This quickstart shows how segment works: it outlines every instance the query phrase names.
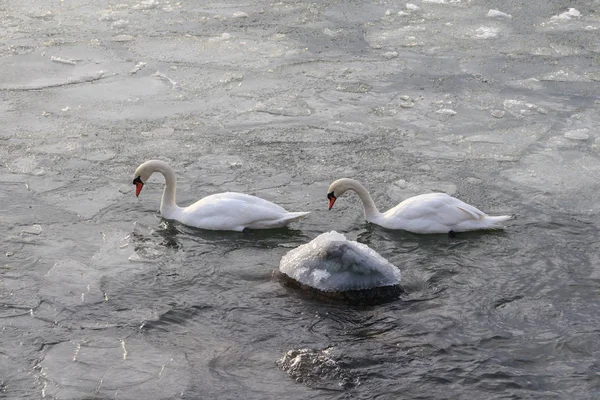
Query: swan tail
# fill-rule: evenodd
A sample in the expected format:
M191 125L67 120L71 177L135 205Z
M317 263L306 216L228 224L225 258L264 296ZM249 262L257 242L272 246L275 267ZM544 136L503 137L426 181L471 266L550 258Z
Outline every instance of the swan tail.
M485 229L503 229L502 223L509 220L513 218L512 214L508 216L506 215L502 216L486 216L484 220L487 222Z
M276 219L266 219L255 221L245 226L244 228L253 229L258 229L281 228L286 226L290 223L306 216L309 212L288 212Z
M288 212L282 219L283 221L287 221L291 222L302 218L311 213L309 212Z
M310 213L311 212L288 212L282 217L273 223L273 227L283 227L287 225L292 222L296 221L304 217Z

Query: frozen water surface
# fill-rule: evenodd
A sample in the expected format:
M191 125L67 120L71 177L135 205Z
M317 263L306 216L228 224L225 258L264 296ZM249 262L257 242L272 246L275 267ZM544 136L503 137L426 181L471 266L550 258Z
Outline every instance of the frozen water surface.
M102 1L0 1L0 227L3 239L0 244L0 396L17 399L144 398L295 399L318 398L465 398L594 399L600 397L598 371L599 247L600 53L598 2L520 2L433 0L402 2L266 2L138 0ZM326 304L294 295L271 277L283 254L333 229L368 246L402 270L404 293L400 300L368 309ZM140 201L134 197L131 175L135 166L152 157L166 160L178 171L178 201L186 205L205 195L234 189L267 197L288 209L314 211L294 229L242 234L203 232L162 221L157 211L163 183L147 183ZM464 234L453 239L382 230L364 223L356 197L327 212L327 185L344 175L365 182L382 210L413 194L437 191L451 193L494 214L511 213L517 216L504 232Z

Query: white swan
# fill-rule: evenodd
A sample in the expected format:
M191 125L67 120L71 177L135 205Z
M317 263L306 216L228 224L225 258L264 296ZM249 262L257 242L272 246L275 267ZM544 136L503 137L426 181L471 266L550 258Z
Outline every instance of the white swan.
M500 223L513 218L509 216L489 216L475 207L444 193L433 193L418 195L407 199L388 211L383 213L379 212L371 196L362 184L355 180L346 178L342 178L332 183L329 188L327 196L329 200L329 210L333 207L336 200L348 190L353 190L358 194L364 206L365 217L367 221L381 226L385 228L403 230L421 234L450 233L484 229L501 229Z
M173 170L167 163L157 160L151 160L143 163L135 170L133 183L136 187L136 196L139 196L144 184L154 172L159 172L164 176L166 183L161 202L160 211L165 219L178 221L183 224L207 230L220 230L241 231L246 228L253 229L263 229L283 227L291 222L306 216L310 212L288 212L283 207L263 199L246 194L230 192L210 195L186 207L179 207L176 203L176 178Z

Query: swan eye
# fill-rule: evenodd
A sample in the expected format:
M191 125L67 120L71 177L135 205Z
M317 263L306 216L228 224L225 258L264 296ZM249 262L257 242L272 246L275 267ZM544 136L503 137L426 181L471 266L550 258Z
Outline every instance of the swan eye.
M136 177L133 181L133 184L135 185L139 184L138 183L143 185L143 183L140 176Z

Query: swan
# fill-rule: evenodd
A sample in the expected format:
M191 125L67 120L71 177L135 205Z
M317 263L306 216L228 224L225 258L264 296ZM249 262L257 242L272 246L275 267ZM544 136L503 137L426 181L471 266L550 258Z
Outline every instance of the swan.
M489 216L475 207L444 193L431 193L418 195L407 199L391 209L383 213L379 212L372 198L365 187L354 179L342 178L332 183L328 189L329 211L333 206L335 201L347 191L352 190L358 194L364 206L365 217L367 221L389 229L403 230L420 234L446 233L453 235L457 232L461 232L484 229L502 229L499 224L512 218L512 216Z
M139 195L144 185L154 172L159 172L165 177L166 184L161 201L160 210L161 214L165 219L177 221L185 225L208 230L242 231L246 229L263 229L283 227L291 222L306 216L310 212L288 212L281 206L255 196L240 193L228 192L210 195L186 207L179 207L176 203L176 177L174 171L167 163L157 160L149 160L140 165L135 171L133 183L136 187L136 197Z

